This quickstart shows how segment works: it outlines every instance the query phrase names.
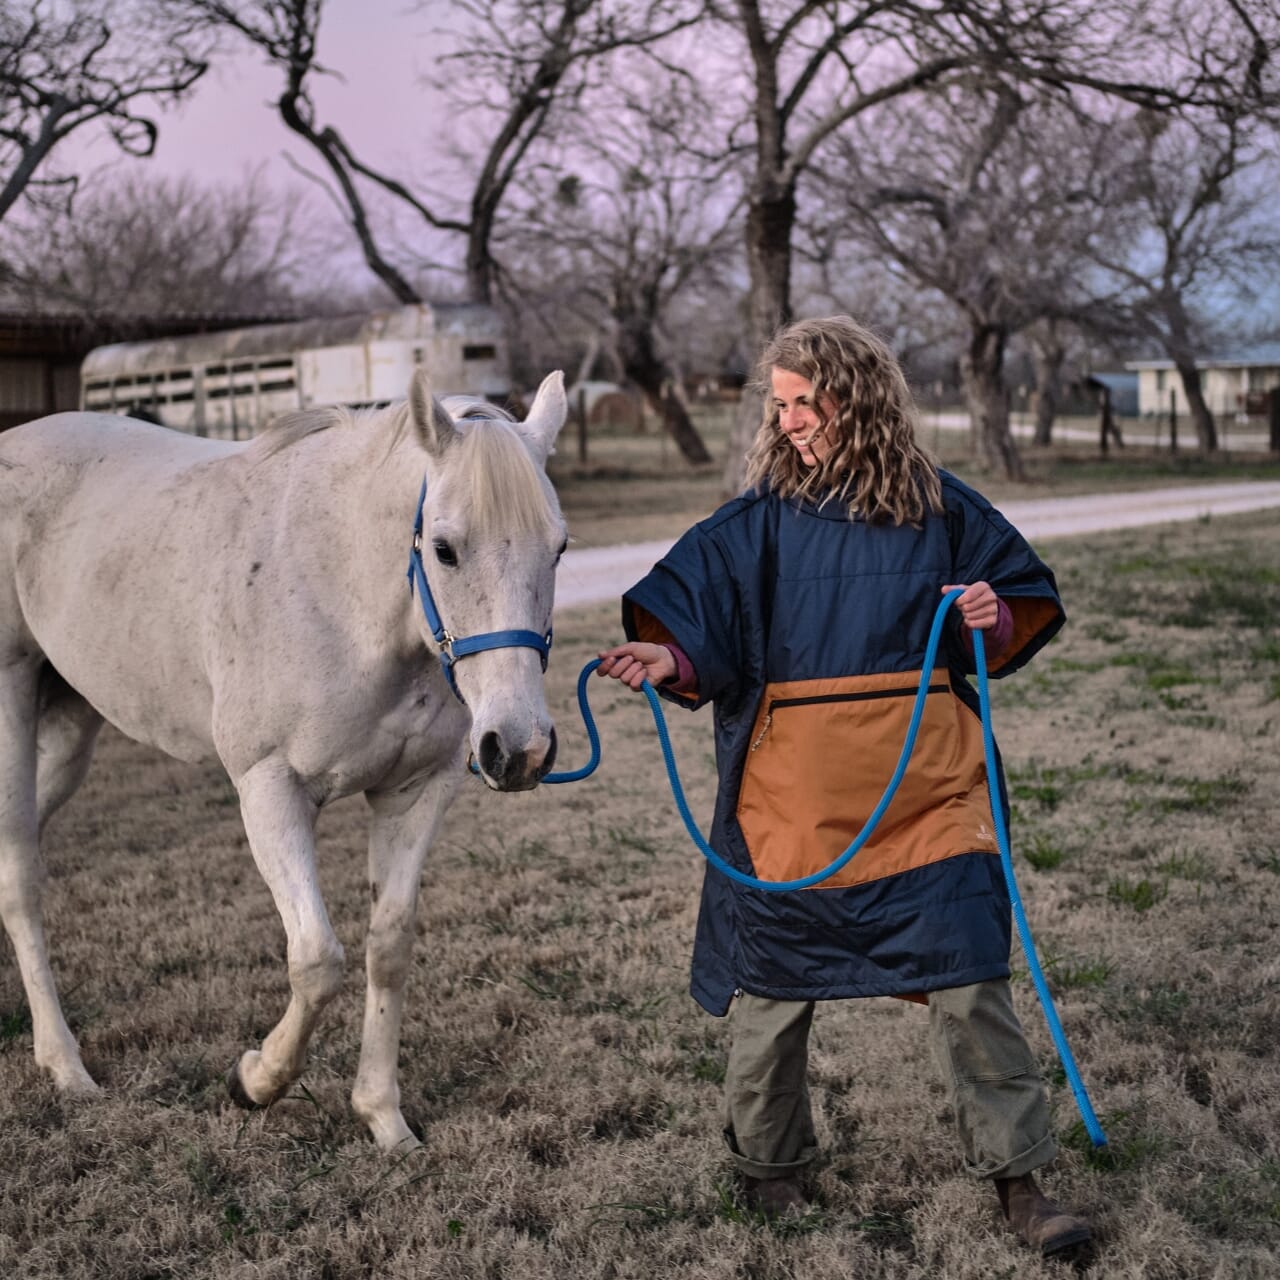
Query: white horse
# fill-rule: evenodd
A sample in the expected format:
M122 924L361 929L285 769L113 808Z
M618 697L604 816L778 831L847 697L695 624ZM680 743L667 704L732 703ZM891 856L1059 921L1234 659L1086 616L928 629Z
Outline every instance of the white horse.
M96 1092L59 1005L43 934L39 838L46 822L83 780L102 721L185 761L219 759L237 789L247 840L286 928L291 1000L260 1048L244 1052L227 1077L233 1097L243 1105L268 1105L298 1077L318 1018L339 987L344 956L319 893L314 842L316 814L329 801L362 791L371 809L368 864L372 910L366 950L367 999L353 1107L385 1150L416 1142L401 1113L396 1071L403 1000L423 858L465 770L468 743L487 785L500 790L530 789L551 768L556 743L541 687L557 563L566 539L559 507L543 467L567 412L561 374L548 376L523 424L482 402L437 402L420 370L406 402L369 415L322 407L289 415L249 444L213 442L106 415L65 412L0 435L0 914L14 946L32 1015L35 1059L68 1094ZM405 578L413 543L421 571Z

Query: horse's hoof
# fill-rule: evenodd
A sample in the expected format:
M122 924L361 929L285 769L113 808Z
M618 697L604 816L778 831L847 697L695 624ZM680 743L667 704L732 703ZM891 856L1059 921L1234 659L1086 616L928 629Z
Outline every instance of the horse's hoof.
M56 1074L54 1078L57 1089L64 1098L87 1100L95 1098L102 1092L100 1087L82 1068L77 1071Z
M229 1096L234 1104L244 1110L255 1110L262 1109L262 1105L255 1101L248 1093L243 1084L240 1073L240 1064L238 1060L229 1070L226 1076L226 1084Z

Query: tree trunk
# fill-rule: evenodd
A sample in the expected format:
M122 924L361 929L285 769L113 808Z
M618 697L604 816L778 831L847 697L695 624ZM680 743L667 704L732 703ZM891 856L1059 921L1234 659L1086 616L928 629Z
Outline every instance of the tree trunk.
M1099 442L1101 453L1105 456L1109 451L1110 438L1114 435L1120 445L1124 444L1115 426L1113 414L1111 393L1109 387L1102 387L1098 393L1099 417Z
M646 390L646 396L652 406L659 415L662 427L672 438L686 460L692 464L702 464L712 462L712 457L680 398L668 382L656 394Z
M750 283L749 316L749 337L754 359L773 336L778 327L790 321L791 240L796 214L795 187L787 186L756 194L752 201L746 222L746 245ZM761 409L759 397L747 388L739 405L729 442L723 481L724 496L731 496L741 491L745 482L746 454L760 423Z
M1180 376L1189 411L1195 428L1199 450L1203 453L1213 453L1218 447L1218 441L1215 420L1204 398L1201 378L1193 357L1181 355L1174 357L1176 367Z
M1050 334L1033 341L1032 346L1037 399L1033 442L1036 447L1047 447L1051 442L1053 425L1059 408L1061 385L1061 371L1065 358L1065 347Z
M493 299L493 286L494 266L490 249L491 233L489 225L473 224L468 239L465 268L466 272L468 302L490 305Z
M961 362L962 379L971 418L972 439L975 455L986 469L1012 479L1024 479L1022 461L1011 436L1008 394L1003 382L1003 358L1007 335L1002 327L975 323L968 348Z
M659 416L662 429L669 434L685 459L692 464L708 463L713 460L700 434L692 422L684 405L673 389L674 378L655 348L650 329L641 321L620 322L617 346L625 376L641 389L650 405Z
M1202 381L1196 365L1195 352L1196 344L1191 335L1191 324L1179 297L1166 307L1168 326L1168 354L1173 361L1181 380L1188 409L1195 429L1199 451L1206 454L1218 450L1218 441L1215 420L1204 399Z

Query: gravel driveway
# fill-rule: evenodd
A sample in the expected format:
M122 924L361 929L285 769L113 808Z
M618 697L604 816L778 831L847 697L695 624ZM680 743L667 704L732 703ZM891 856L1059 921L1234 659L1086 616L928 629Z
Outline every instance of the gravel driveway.
M1280 482L1236 482L1003 503L1001 510L1025 536L1034 541L1100 531L1237 513L1280 505ZM564 555L557 577L556 608L568 608L617 598L642 576L671 547L671 539L651 542L571 550Z

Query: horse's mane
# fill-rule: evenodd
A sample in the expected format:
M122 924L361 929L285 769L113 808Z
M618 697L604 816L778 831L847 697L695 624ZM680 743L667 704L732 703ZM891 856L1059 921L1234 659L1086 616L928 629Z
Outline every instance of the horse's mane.
M463 450L464 472L470 483L468 518L473 528L482 535L496 528L524 531L554 538L560 529L559 513L549 499L549 487L517 433L514 419L506 414L478 419L472 414L457 419L462 430L456 448ZM453 404L446 401L451 413L456 411Z
M251 442L249 449L257 461L273 456L314 434L335 427L348 425L359 419L372 417L388 412L398 412L407 417L406 406L356 411L340 405L326 405L285 412L270 420ZM397 424L396 431L397 436L401 427Z
M470 419L493 420L511 422L517 421L508 411L482 398L471 396L457 395L443 398L441 404L455 421L464 421Z
M554 536L560 526L559 515L548 498L546 482L517 433L517 420L505 410L478 397L451 396L440 401L460 428L457 448L463 449L464 471L469 480L468 517L474 528L482 534L501 524L501 528ZM280 414L248 446L257 461L272 457L312 435L333 428L368 422L385 414L393 414L390 447L394 447L411 428L407 402L383 408L353 411L343 406L319 406Z

